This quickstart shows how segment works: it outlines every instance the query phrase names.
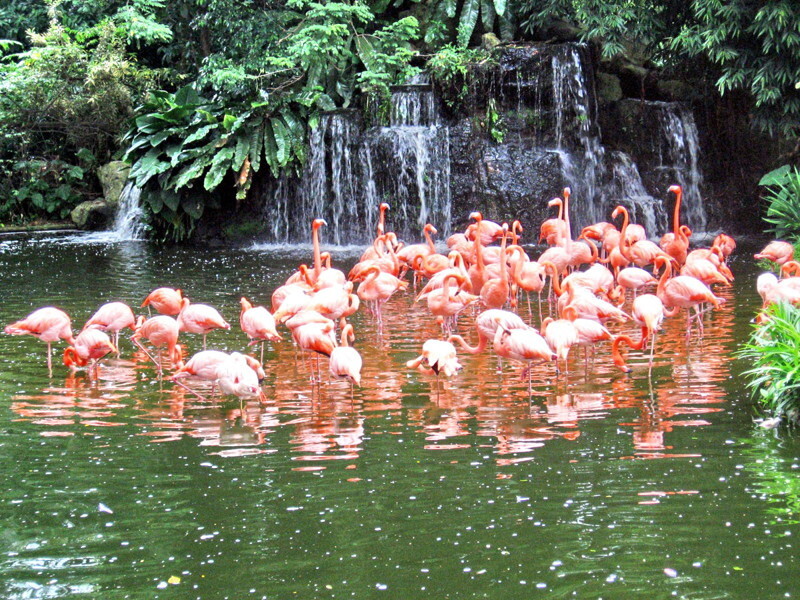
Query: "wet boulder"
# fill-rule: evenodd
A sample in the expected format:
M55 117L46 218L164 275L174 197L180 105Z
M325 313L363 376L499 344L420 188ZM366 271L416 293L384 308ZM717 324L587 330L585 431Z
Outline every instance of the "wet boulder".
M114 217L114 208L103 200L83 201L71 211L70 215L71 219L79 229L88 230L101 230L109 228Z

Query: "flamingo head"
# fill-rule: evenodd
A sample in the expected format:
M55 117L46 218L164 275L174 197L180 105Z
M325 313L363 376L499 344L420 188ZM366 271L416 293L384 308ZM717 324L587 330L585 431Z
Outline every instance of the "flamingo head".
M673 185L668 188L668 191L673 193L679 196L682 194L682 189L680 185Z
M559 207L563 205L563 200L560 198L552 198L548 203L548 207L559 206Z
M71 346L66 348L63 355L63 364L68 367L73 368L85 366L88 362L88 359L83 359L78 355L77 350Z
M627 210L624 206L619 205L618 206L617 205L612 213L612 219L616 219L620 214L624 214L623 215L627 214Z
M389 204L384 202L380 204L379 208L381 212L384 212L390 209Z
M424 230L431 234L437 234L438 232L434 226L429 223L425 225Z
M571 188L569 187L565 187L563 190L563 195L565 200L568 200L571 194Z
M327 224L325 220L321 219L314 219L312 223L312 228L313 230L317 230L323 225L327 226Z
M478 221L478 222L482 220L483 218L481 213L477 211L475 211L470 214L469 218Z

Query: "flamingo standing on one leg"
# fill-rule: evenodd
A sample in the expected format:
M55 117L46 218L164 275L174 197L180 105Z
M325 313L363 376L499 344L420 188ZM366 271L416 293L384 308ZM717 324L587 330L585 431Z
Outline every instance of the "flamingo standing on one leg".
M74 344L70 318L66 313L54 307L43 307L35 311L22 320L12 323L5 327L4 332L11 335L21 335L30 334L47 343L47 362L49 375L52 379L52 343L61 339L65 340L69 344Z

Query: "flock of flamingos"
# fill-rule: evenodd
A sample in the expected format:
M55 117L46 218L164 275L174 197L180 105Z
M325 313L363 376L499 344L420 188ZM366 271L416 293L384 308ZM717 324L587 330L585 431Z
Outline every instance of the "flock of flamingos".
M665 318L687 308L686 336L691 336L693 321L702 335L704 312L725 302L712 291L712 286L729 285L734 277L725 262L736 246L733 238L720 233L709 248L689 249L690 228L680 224L681 188L673 185L668 190L676 195L672 232L663 236L658 245L648 240L643 227L630 223L627 209L617 205L611 220L622 216L621 228L605 221L584 228L576 241L572 237L569 216L569 188L548 204L559 208L559 215L542 223L539 238L549 246L535 262L518 243L522 228L517 220L511 226L488 221L475 211L466 230L447 239L448 255L438 253L432 237L436 230L430 223L423 230L427 243L403 245L394 233L385 231L386 204L381 204L377 236L348 275L330 265L330 254L320 252L318 231L326 223L319 218L312 223L314 267L302 265L272 295L271 311L241 298L240 326L252 345L261 344L261 360L246 354L206 350L206 335L215 329L232 327L211 305L191 303L179 289L157 288L141 304L161 314L148 318L135 316L132 309L122 301L103 304L74 337L69 316L57 307L43 307L4 328L8 335L30 334L47 343L47 365L52 378L52 344L60 339L68 343L62 362L72 369L88 366L89 376L97 377L99 360L118 351L119 332L128 327L133 330L132 340L156 365L161 380L164 350L173 370L169 380L196 393L183 382L185 377L203 380L240 399L260 398L264 344L281 340L278 325L287 327L297 348L317 354L312 384L321 380L318 356L328 357L330 374L360 386L362 358L351 344L355 332L347 320L364 302L382 329L382 307L393 295L410 287L405 273L412 272L417 302L424 302L442 327L442 339L425 340L420 355L406 365L437 377L454 375L460 368L456 348L473 354L485 351L490 343L497 356L525 364L521 375L529 380L532 363L552 361L566 369L569 352L574 345L588 347L610 340L614 362L622 371L629 371L619 347L624 344L639 351L649 348L651 366L657 335ZM757 286L765 305L781 301L800 303L800 264L793 261L793 245L775 240L756 256L781 264L781 280L771 273L760 275ZM473 320L479 342L474 346L452 331L461 312L473 305L481 310ZM530 292L537 293L540 326L538 330L515 313L523 291L532 317ZM179 333L203 334L203 349L184 362ZM641 328L641 339L612 335L603 323L609 321L633 322ZM542 318L542 294L548 283L547 301L556 317Z

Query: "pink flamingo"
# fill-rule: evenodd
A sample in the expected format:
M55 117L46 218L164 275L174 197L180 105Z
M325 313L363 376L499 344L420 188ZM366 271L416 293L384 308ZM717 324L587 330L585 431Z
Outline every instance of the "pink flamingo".
M5 327L4 332L11 335L32 335L47 344L47 362L49 375L52 379L52 343L62 339L73 345L75 341L72 334L70 317L58 308L48 306L38 309L22 320L10 324Z
M230 325L220 314L215 308L205 304L192 304L189 299L184 297L182 301L181 309L178 315L177 320L179 331L203 335L203 349L206 350L206 338L207 334L215 329L230 329Z
M240 327L250 340L249 345L261 343L261 363L263 363L264 344L268 340L275 342L282 339L277 331L275 319L271 313L263 306L253 306L249 300L245 297L241 297L240 302L241 309L240 316Z
M165 287L154 289L142 303L141 307L150 306L160 314L174 316L180 312L183 295L181 290Z
M160 315L146 320L140 316L131 340L157 365L159 381L163 374L161 355L161 350L166 347L168 355L175 369L179 369L182 365L182 347L177 343L179 332L179 324L172 316ZM146 339L159 351L159 360L155 359L139 340Z
M128 327L132 330L135 328L136 320L132 310L128 305L122 302L111 302L102 305L86 323L82 329L94 328L114 332L114 344L117 348L117 354L119 357L119 351L118 342L120 330Z
M794 259L794 248L792 244L782 241L772 241L759 253L755 254L753 258L760 259L766 259L776 263L781 266L786 262Z
M88 374L90 379L98 377L99 361L111 352L118 353L117 349L106 333L97 329L85 329L75 338L74 343L65 349L63 357L64 365L74 370L78 367L83 367L89 364ZM94 377L91 376L94 371Z
M340 345L332 350L330 355L329 368L331 374L336 377L348 380L351 385L351 393L353 384L360 387L361 375L361 371L363 363L360 353L354 348L348 345L348 339L353 342L354 338L353 326L349 323L342 329Z

